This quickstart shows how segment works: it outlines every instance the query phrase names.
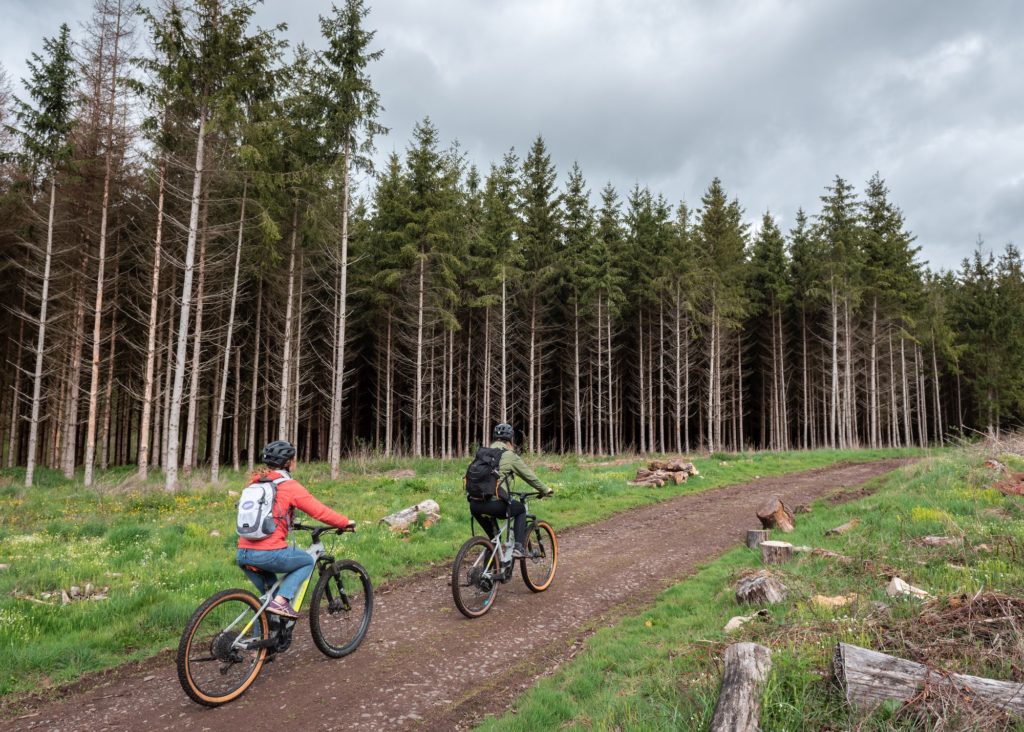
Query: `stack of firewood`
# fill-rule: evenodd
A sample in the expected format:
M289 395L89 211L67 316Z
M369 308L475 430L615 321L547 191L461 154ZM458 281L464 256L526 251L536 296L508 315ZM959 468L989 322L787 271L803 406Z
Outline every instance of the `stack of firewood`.
M634 480L629 482L629 485L640 485L661 487L670 482L679 485L685 482L689 476L699 474L697 469L691 462L684 462L680 457L666 460L656 460L648 462L648 467L639 469Z

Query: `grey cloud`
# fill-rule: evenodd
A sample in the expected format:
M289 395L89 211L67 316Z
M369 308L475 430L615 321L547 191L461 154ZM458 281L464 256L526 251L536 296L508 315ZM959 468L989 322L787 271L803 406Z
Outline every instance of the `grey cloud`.
M456 139L483 170L512 146L522 153L540 132L547 140L562 181L573 160L578 160L593 191L610 179L623 193L637 181L676 201L697 202L712 177L720 176L754 223L769 208L788 229L798 206L814 213L823 188L838 173L860 188L876 170L884 177L933 266L956 267L980 234L989 242L1019 241L1024 223L1021 189L1024 154L1021 118L1024 6L1010 0L989 0L978 3L868 0L825 2L787 0L704 2L600 0L379 0L368 18L386 55L372 70L393 134L379 141L380 156L405 149L414 123L429 114L445 140ZM67 0L5 0L16 27L0 56L14 78L21 76L23 58L64 17L87 14L86 3ZM329 3L267 1L257 12L262 25L286 20L289 40L319 46L317 14L329 11Z

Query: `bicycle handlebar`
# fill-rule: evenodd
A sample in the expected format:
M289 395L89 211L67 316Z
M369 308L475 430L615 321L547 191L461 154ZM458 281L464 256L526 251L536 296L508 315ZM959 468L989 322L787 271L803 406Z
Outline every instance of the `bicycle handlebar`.
M341 528L325 525L308 525L299 523L295 523L290 527L295 530L311 532L313 541L317 542L322 534L333 532L339 534L350 532L354 532L354 525L350 523L346 528Z
M535 497L543 498L544 494L538 491L529 491L525 492L513 491L509 491L509 495L514 496L520 499Z

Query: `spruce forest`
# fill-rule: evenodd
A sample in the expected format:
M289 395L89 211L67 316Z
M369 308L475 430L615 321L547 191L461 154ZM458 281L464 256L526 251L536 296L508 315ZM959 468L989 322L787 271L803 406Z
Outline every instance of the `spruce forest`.
M295 441L303 460L328 461L333 475L353 452L453 458L488 440L494 422L512 422L524 450L596 454L927 445L1017 425L1024 414L1024 263L1014 245L990 254L982 242L964 242L967 256L957 271L931 271L881 173L864 182L834 177L785 229L766 211L754 226L724 180L713 179L689 201L671 201L640 183L625 191L586 177L586 161L557 171L543 137L494 161L474 161L426 117L392 156L373 167L375 144L387 135L372 71L381 54L364 0L346 0L322 18L319 47L288 47L285 27L258 29L244 0L161 0L142 10L126 0L95 0L92 20L78 32L62 25L26 63L23 94L13 92L12 69L0 70L0 308L0 452L7 467L23 465L28 486L40 465L94 482L96 471L119 465L161 473L172 490L183 473L249 466L265 440Z

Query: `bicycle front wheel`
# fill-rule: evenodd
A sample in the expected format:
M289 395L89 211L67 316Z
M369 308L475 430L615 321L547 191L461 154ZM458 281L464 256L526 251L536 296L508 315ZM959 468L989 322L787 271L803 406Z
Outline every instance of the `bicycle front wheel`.
M354 651L364 638L370 623L373 607L373 588L366 570L354 561L345 560L336 562L323 572L313 592L310 609L310 629L315 644L322 653L333 658L340 658Z
M235 700L251 686L262 668L267 652L266 641L269 635L269 624L265 613L257 615L261 605L259 599L250 592L240 589L229 589L213 595L198 607L190 619L180 639L176 661L179 680L185 693L197 703L213 707Z
M521 574L526 585L532 592L541 592L547 589L553 580L557 566L558 558L558 548L556 536L550 525L544 521L537 521L528 527L526 550L527 556L521 560Z
M466 617L475 618L484 615L491 607L497 591L499 571L493 560L493 546L491 542L481 537L472 537L461 547L456 557L452 570L451 585L454 601L457 607Z

